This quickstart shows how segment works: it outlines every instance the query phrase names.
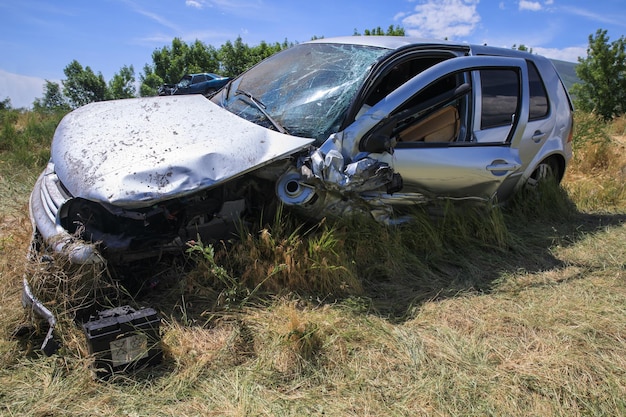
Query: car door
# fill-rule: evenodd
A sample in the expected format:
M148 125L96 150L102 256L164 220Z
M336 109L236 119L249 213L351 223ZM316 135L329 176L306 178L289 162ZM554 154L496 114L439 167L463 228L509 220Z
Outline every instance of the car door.
M206 82L206 76L203 74L197 74L199 75L194 75L191 82L189 86L189 90L186 92L189 94L201 93L203 91L205 80Z
M369 110L364 116L366 120L379 122L364 135L360 145L361 150L370 142L381 141L384 137L394 144L393 167L402 177L404 186L400 192L389 197L398 202L410 202L427 198L475 199L482 200L498 199L499 190L512 188L519 178L522 165L517 147L528 119L528 80L526 62L517 58L479 56L453 58L435 65L414 77Z

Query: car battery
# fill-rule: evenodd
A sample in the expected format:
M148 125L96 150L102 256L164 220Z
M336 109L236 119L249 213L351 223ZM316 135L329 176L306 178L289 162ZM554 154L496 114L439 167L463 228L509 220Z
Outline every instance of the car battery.
M150 307L136 310L129 306L123 306L100 312L82 326L87 339L89 351L95 358L94 366L98 377L106 377L117 371L123 371L135 369L144 365L160 363L162 356L162 351L160 339L160 319L156 311Z

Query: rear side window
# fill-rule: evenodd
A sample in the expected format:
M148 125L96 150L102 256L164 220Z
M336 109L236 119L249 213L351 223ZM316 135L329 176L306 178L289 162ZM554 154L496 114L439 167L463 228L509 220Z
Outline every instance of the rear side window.
M530 88L530 109L529 120L535 120L547 117L549 110L547 94L544 84L534 63L528 61L528 65Z
M480 70L482 102L481 129L486 129L501 126L510 125L517 109L519 94L519 77L517 72L513 70L507 70L493 69L493 70Z

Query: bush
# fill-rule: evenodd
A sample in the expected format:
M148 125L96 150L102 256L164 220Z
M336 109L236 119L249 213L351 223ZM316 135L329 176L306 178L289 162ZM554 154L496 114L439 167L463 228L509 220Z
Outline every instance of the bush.
M56 127L64 115L64 111L50 113L27 111L12 109L0 110L0 160L9 164L8 170L16 168L38 171L44 167L50 156L50 146Z

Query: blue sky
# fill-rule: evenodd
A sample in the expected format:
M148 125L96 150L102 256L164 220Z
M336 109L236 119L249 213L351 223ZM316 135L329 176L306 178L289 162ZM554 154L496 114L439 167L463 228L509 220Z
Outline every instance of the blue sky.
M0 0L0 101L9 96L13 107L28 107L36 97L42 97L44 79L58 82L64 78L63 69L74 59L102 74L107 81L125 65L133 65L137 78L144 65L152 62L151 55L154 50L170 44L173 38L178 37L189 43L197 39L218 48L228 40L234 41L239 35L251 47L263 40L270 43L283 41L304 42L315 36L328 37L346 35L378 26L400 25L411 35L507 47L523 44L550 58L576 62L578 56L585 56L589 36L601 28L607 30L611 41L626 34L626 0L323 0L305 1L281 0Z

